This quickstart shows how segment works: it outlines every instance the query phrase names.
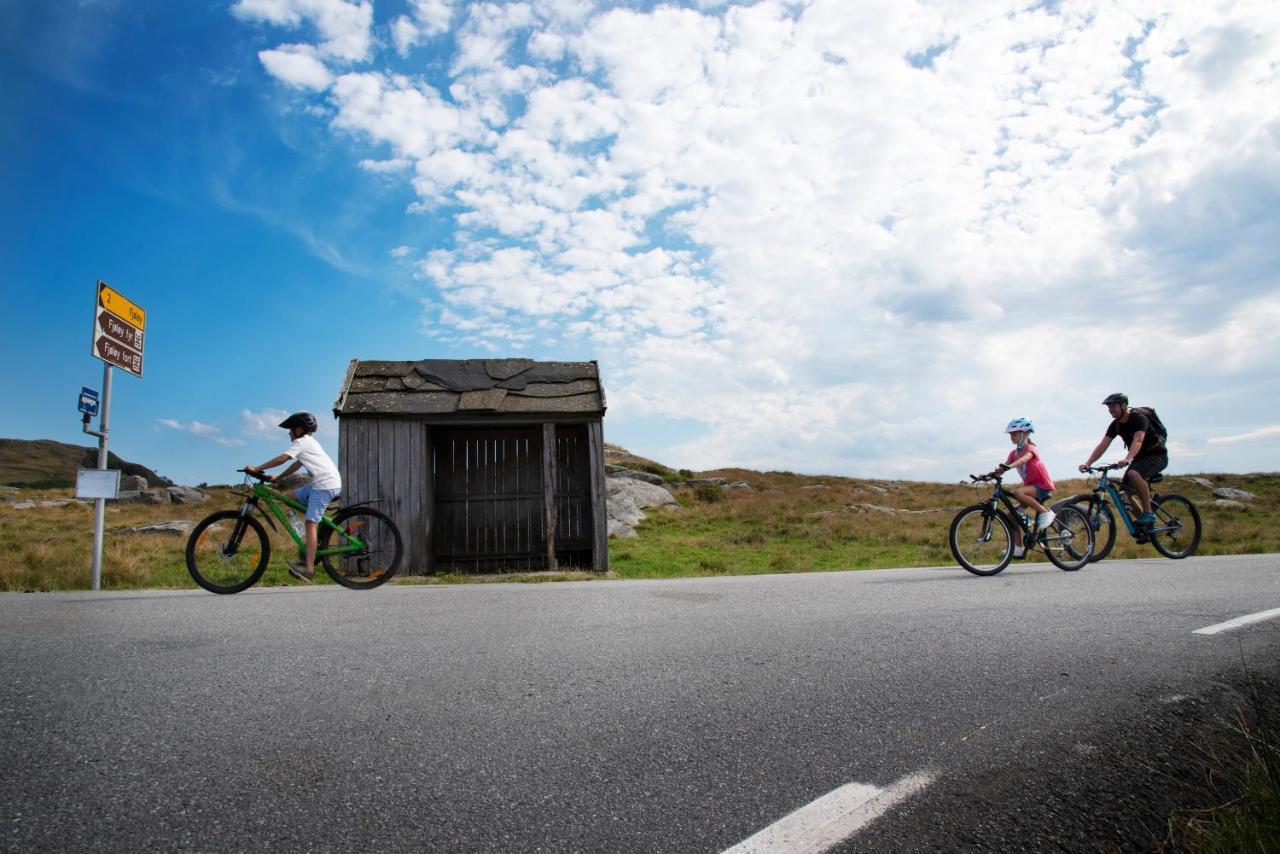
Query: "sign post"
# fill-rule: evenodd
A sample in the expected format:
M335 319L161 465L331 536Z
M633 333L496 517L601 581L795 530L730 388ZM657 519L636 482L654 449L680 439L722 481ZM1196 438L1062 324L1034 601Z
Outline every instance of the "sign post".
M98 410L97 393L82 386L79 410L84 413L83 432L99 438L97 471L106 471L108 462L108 437L113 365L142 378L144 336L146 312L101 280L97 284L91 350L91 355L104 361L101 407L98 430L89 429L89 420ZM100 590L105 516L105 497L95 497L94 538L91 589Z

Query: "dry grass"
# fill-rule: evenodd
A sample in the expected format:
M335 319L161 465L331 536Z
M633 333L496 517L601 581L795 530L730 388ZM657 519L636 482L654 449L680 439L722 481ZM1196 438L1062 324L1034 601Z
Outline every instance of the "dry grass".
M611 542L611 566L621 577L654 577L806 571L904 566L951 566L954 562L947 545L948 528L956 510L985 499L990 488L915 482L865 480L731 469L707 473L733 481L746 480L754 491L724 490L720 500L707 500L693 490L680 493L681 508L651 513L638 529L640 538ZM1203 475L1216 484L1246 489L1259 497L1245 510L1226 510L1213 505L1212 491L1184 477L1170 477L1163 486L1192 500L1201 511L1205 532L1198 554L1280 553L1280 475ZM1139 545L1121 531L1112 559L1155 556L1150 545ZM1089 482L1079 479L1059 483L1059 498L1088 491ZM880 513L866 504L893 510ZM1041 553L1030 560L1047 562Z
M752 484L753 490L681 490L678 510L652 511L639 528L640 538L610 541L612 574L623 578L772 573L906 566L953 566L946 539L954 511L985 498L987 490L958 485L806 476L782 472L763 473L736 469L703 473ZM9 502L0 502L0 591L88 590L92 547L92 503L18 510ZM167 520L197 520L214 511L237 506L241 498L226 488L216 487L209 501L193 505L108 504L103 565L103 588L193 588L184 564L185 536L158 534L120 534L120 529ZM1193 500L1201 510L1205 531L1199 554L1280 553L1280 475L1204 475L1216 484L1242 488L1259 496L1244 511L1215 508L1210 490L1182 477L1172 477L1163 485ZM293 584L282 563L293 547L287 536L273 535L272 562L261 584ZM1154 556L1151 546L1139 546L1121 531L1114 558ZM22 490L19 500L69 499L70 490ZM1087 490L1085 480L1060 482L1059 497ZM594 576L537 574L512 580L542 581ZM475 580L466 575L433 579L438 582ZM892 514L865 508L869 504L893 509Z
M0 591L54 591L90 589L93 537L93 502L75 502L59 507L38 507L20 510L8 501L0 503L0 553L7 557L0 565ZM185 567L185 535L150 533L122 533L122 529L171 520L197 521L213 511L237 506L241 499L227 488L217 487L205 503L183 505L107 504L102 565L103 589L186 588L195 586ZM293 584L282 562L294 547L285 535L272 534L272 560L261 584ZM21 490L17 500L38 502L71 499L74 490Z

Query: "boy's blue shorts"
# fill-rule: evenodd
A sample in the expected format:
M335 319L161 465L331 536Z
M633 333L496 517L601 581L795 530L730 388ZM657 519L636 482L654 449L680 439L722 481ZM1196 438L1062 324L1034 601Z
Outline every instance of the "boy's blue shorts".
M312 522L319 522L327 505L341 493L341 489L314 489L309 484L298 488L295 492L295 497L298 502L306 505L305 520Z

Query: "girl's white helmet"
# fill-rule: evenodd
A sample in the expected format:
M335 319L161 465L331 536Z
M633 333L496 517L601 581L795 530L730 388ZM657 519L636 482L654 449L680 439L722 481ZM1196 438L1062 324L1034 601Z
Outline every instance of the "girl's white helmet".
M1025 418L1015 418L1008 423L1004 431L1006 434L1020 431L1029 433L1035 431L1031 421Z

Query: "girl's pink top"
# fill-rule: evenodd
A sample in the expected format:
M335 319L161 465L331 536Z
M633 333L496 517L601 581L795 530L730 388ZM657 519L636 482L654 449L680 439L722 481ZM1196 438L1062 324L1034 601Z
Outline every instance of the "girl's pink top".
M1006 459L1006 465L1030 451L1031 457L1027 462L1017 468L1023 483L1039 487L1051 492L1055 491L1055 487L1045 466L1034 444L1028 442L1022 449L1014 448Z

